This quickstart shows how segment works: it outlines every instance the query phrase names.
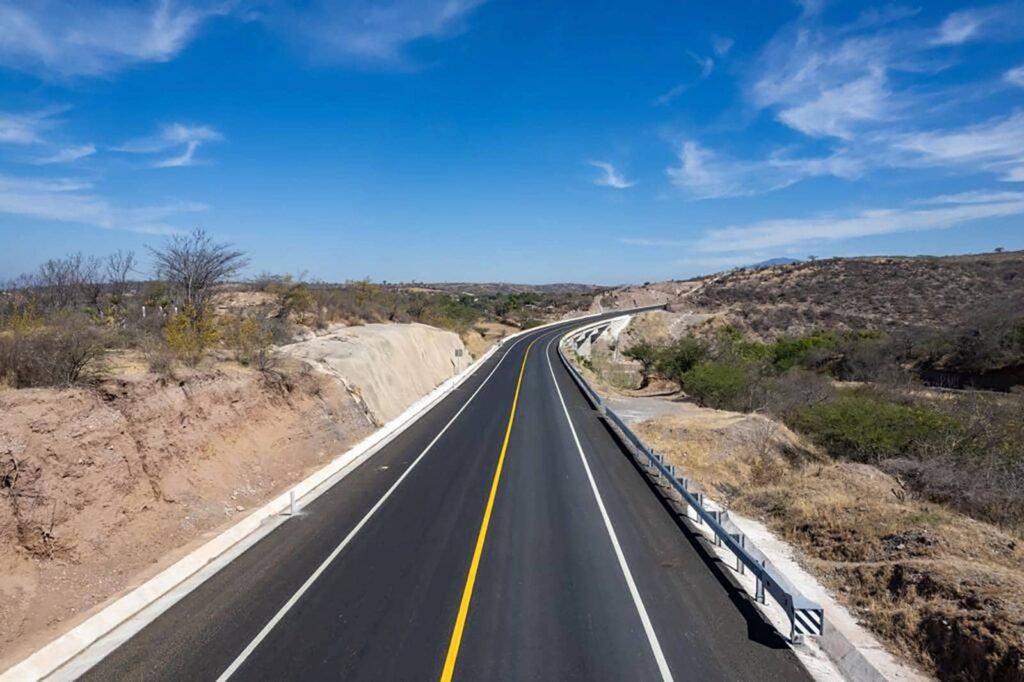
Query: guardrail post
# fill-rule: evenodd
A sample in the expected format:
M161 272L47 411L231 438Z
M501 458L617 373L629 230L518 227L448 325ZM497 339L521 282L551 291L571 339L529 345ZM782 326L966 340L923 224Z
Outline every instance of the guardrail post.
M688 491L688 480L684 477L676 477L677 481L684 491Z
M733 536L740 548L745 549L746 542L745 541L745 535L738 533ZM736 554L736 570L740 575L744 575L744 565L741 560L739 554Z
M709 510L709 514L717 523L721 524L721 511ZM714 538L713 542L716 547L722 547L722 541L720 536L716 530L714 534Z
M764 583L761 577L763 573L766 563L764 559L760 561L762 571L760 575L757 576L755 588L755 600L761 604L765 604L765 588Z
M704 505L704 494L701 492L694 492L693 494L697 503L698 509L702 509ZM703 519L698 510L696 521L698 525L703 525Z

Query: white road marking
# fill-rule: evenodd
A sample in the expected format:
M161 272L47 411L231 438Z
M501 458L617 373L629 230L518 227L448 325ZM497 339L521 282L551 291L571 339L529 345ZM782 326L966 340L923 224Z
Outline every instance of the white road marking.
M569 413L552 366L550 347L560 337L556 336L546 347L545 352L550 372L562 407L573 437L574 441L613 547L633 601L640 618L651 649L664 682L672 682L673 678L666 659L623 552L600 493Z
M514 347L527 337L523 336L516 340L499 360L495 366L480 385L457 412L377 502L310 576L218 678L216 682L224 682L231 677L287 613L330 565L370 519L384 504L409 474L426 455L468 406L488 382Z

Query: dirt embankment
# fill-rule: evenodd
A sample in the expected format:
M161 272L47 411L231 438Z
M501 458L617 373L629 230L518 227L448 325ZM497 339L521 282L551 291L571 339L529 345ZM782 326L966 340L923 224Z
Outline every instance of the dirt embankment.
M657 416L636 426L643 439L729 507L759 520L802 551L805 564L849 608L894 651L946 680L1022 680L1024 674L1024 551L1019 536L913 497L896 479L868 465L836 461L821 454L786 427L764 417L711 410L690 405L682 414Z
M109 597L139 582L191 546L218 530L369 433L370 428L357 406L338 384L295 367L281 380L269 380L254 371L228 366L195 372L170 382L145 373L109 380L94 389L0 391L0 596L0 670Z
M287 348L280 371L266 375L227 362L192 371L178 370L176 379L159 378L127 358L112 358L107 370L118 375L92 388L0 390L0 671L75 624L106 600L138 584L357 442L472 361L457 334L422 325L378 325L338 329Z
M379 426L396 417L411 404L447 379L469 366L472 360L458 334L421 324L369 324L355 327L336 327L322 335L283 347L282 352L308 363L319 372L339 380L362 408L371 424Z

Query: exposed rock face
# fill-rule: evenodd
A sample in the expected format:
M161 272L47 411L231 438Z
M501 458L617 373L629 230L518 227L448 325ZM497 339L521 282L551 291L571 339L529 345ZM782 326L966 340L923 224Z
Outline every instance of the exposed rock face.
M364 408L368 419L375 425L380 425L397 416L411 404L457 372L469 366L472 360L458 334L421 324L369 324L362 326L333 328L327 334L283 347L283 352L307 362L319 371L339 380Z

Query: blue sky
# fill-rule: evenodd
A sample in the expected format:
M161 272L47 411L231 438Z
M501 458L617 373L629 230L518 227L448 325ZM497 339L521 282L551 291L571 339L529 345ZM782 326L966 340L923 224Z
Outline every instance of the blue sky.
M951 253L1024 248L1024 2L978 5L947 2L872 5L856 2L535 2L530 0L224 1L170 0L127 2L0 0L0 277L12 276L67 252L102 253L160 243L164 235L200 226L250 252L252 273L266 270L324 279L626 282L686 277L778 256Z

